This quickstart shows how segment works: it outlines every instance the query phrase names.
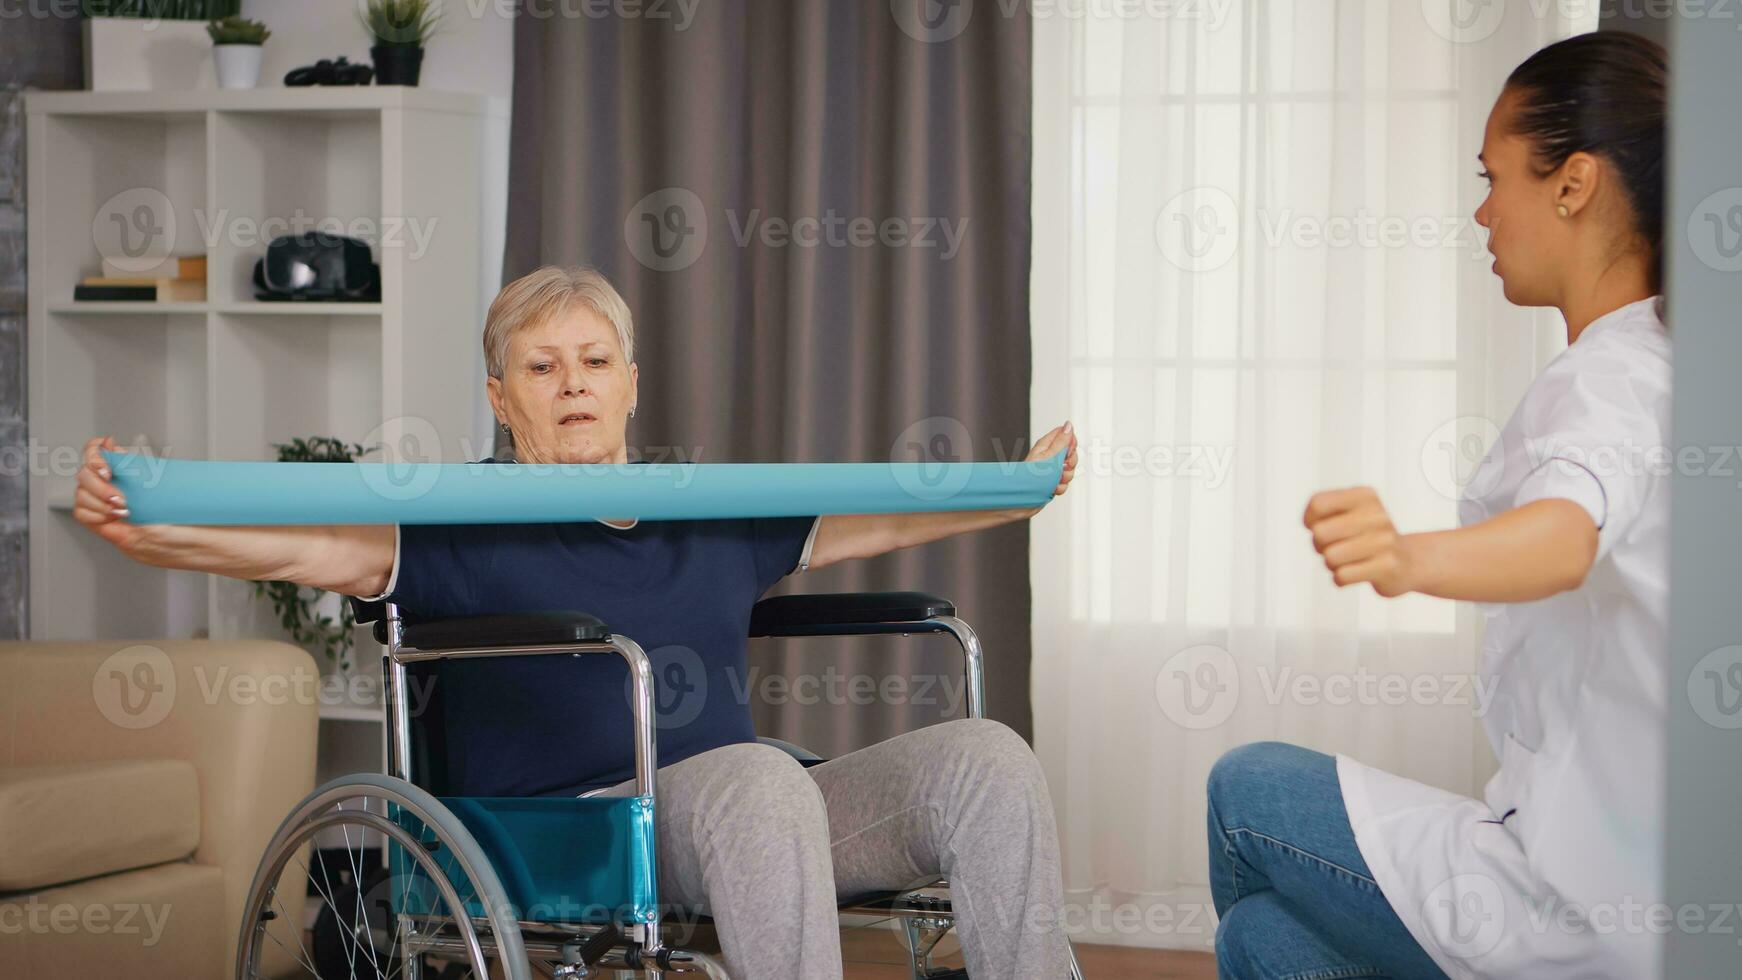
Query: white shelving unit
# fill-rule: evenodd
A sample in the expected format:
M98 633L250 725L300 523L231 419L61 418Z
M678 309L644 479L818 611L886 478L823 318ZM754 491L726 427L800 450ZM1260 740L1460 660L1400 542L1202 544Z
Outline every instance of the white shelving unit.
M27 99L29 172L29 382L32 435L46 462L30 479L30 628L35 639L282 636L274 618L243 582L146 567L127 560L71 519L71 473L57 471L54 451L106 433L125 443L142 436L155 451L177 458L271 460L274 443L312 434L382 442L388 460L407 458L406 433L437 433L439 452L424 444L414 452L454 461L479 448L483 369L477 337L500 270L485 267L481 231L488 136L505 131L506 103L480 95L373 86L239 91L29 93ZM94 226L117 195L141 188L163 193L174 213L173 253L208 255L207 302L74 302L73 285L102 266ZM299 220L335 222L371 242L384 287L379 303L277 303L256 301L250 276L270 237L266 223ZM380 232L421 222L427 238Z

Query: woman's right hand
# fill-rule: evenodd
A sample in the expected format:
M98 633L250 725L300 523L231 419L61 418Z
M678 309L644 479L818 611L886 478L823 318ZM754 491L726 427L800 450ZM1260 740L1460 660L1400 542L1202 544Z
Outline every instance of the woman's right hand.
M142 544L147 533L146 527L128 522L129 512L124 495L113 485L110 467L102 455L102 450L121 451L111 436L93 437L85 444L77 477L73 513L76 520L130 556Z

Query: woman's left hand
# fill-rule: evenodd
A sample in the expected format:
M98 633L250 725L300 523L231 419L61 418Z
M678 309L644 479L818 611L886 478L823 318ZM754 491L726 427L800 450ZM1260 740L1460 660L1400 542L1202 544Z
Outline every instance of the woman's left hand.
M1062 451L1067 451L1059 481L1051 496L1056 497L1065 493L1073 478L1078 459L1078 443L1072 423L1068 422L1047 433L1036 441L1025 461L1032 462L1050 459ZM1024 517L1039 513L1039 507L1031 511L1025 512Z
M1036 461L1049 459L1068 447L1067 453L1059 482L1053 493L1055 497L1064 494L1073 478L1078 458L1077 448L1078 443L1072 423L1067 422L1039 438L1027 457L1025 461Z

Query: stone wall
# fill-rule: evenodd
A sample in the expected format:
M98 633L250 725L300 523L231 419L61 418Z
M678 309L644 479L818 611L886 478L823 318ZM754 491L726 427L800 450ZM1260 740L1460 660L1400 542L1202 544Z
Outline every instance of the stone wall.
M25 175L23 88L62 89L82 87L82 27L76 17L56 16L76 9L76 4L18 4L0 26L0 640L24 637L27 630L28 578L27 442L29 437L26 380L26 325Z

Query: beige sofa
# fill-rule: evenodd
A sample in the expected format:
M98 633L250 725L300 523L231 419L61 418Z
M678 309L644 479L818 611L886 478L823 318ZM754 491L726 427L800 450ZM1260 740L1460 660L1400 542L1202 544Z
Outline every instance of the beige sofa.
M305 650L276 641L222 641L0 642L0 978L217 978L231 975L242 904L264 845L291 807L313 787L318 717L315 662ZM303 916L302 889L280 890L292 917ZM272 973L287 973L293 964L282 956L267 966Z

